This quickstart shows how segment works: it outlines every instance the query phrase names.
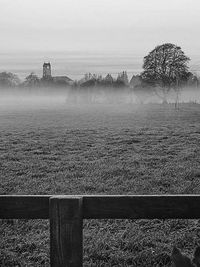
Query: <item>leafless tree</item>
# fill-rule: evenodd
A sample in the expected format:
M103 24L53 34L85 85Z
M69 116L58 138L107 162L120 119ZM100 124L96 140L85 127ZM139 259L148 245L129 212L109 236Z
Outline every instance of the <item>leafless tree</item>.
M177 82L184 78L188 72L188 63L190 59L184 53L181 49L182 48L171 43L167 43L162 45L158 46L154 49L144 58L144 62L143 66L144 70L141 76L144 81L151 86L154 91L163 101L163 103L167 103L167 96L169 92L172 88L177 88Z

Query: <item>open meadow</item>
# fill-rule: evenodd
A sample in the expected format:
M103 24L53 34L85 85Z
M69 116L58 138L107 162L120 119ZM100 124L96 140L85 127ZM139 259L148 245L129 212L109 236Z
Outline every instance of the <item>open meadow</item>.
M9 103L0 103L0 194L152 194L200 194L200 105L195 103L181 104L179 110L175 110L173 105L150 104L144 105L129 104L125 105L86 105L68 106L62 99L45 101L35 99L34 101L16 101ZM174 243L186 253L191 252L196 245L200 243L200 220L84 220L84 266L132 266L136 267L165 266L171 266L170 255ZM0 222L0 266L49 266L49 223L45 220L15 220Z

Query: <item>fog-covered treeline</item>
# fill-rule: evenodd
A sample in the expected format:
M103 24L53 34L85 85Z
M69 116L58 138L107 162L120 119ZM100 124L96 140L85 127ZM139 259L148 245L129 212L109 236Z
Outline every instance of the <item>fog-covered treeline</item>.
M125 87L129 86L129 82L128 77L126 71L122 71L124 72L118 74L118 76L115 80L110 73L104 77L101 76L96 74L86 73L82 79L73 81L73 83L63 82L53 79L48 79L40 78L34 73L33 72L28 75L24 80L25 81L21 81L17 75L10 72L4 72L0 73L0 86L3 87L9 87L28 88L33 87L56 86L65 87L69 86L73 88L81 87L82 88L93 87L91 86L114 87L118 88L121 87Z
M0 73L0 88L9 89L15 88L34 91L34 90L41 91L45 88L47 89L58 91L54 88L59 88L66 89L68 100L73 103L81 101L92 102L105 101L112 102L114 97L118 102L123 101L125 96L127 103L127 101L131 102L134 95L135 100L141 103L150 98L156 96L160 101L164 103L168 102L169 95L173 95L174 102L177 104L179 101L180 95L184 88L199 88L199 78L189 70L188 64L190 59L184 53L179 46L169 43L167 43L156 47L144 58L143 67L143 72L134 76L129 80L128 76L126 71L123 71L115 78L109 73L103 77L102 75L87 73L79 80L72 80L66 76L60 76L52 77L50 72L49 76L44 76L44 68L42 79L33 73L28 74L22 82L17 75L10 72L4 72ZM50 63L44 63L43 67L46 66L50 66Z

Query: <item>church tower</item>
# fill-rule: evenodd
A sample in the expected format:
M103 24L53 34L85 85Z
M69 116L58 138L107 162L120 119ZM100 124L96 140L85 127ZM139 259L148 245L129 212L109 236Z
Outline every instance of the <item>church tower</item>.
M48 79L52 77L51 74L51 65L49 61L49 63L45 63L44 61L43 68L43 79Z

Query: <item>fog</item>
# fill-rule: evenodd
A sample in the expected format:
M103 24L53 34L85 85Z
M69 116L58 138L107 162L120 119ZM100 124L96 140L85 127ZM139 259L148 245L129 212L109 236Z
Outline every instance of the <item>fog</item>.
M94 107L96 106L104 108L104 106L111 107L116 106L120 111L120 106L136 106L152 104L161 104L163 101L162 94L160 91L157 95L156 90L152 92L145 91L135 91L129 88L121 88L115 89L101 88L91 89L93 88L69 89L47 88L41 88L36 90L32 88L27 89L7 89L5 88L0 90L0 109L6 110L23 109L35 109L42 108L49 109L61 107L70 107L75 109L83 107ZM191 88L182 88L178 94L178 103L200 103L200 88ZM172 89L166 98L168 104L175 103L177 100L177 93Z
M60 105L65 104L66 100L66 97L67 93L61 91L57 93L55 92L47 91L47 89L46 89L39 91L35 91L32 89L27 90L17 89L12 90L6 89L4 87L4 90L0 90L0 109L5 111L8 110L22 110L44 108L53 108Z
M91 89L87 88L88 89L73 90L69 91L66 98L66 104L71 105L91 104L94 105L104 105L102 104L111 105L128 104L133 105L144 104L163 103L164 96L162 90L153 89L149 90L150 89L143 90L141 89L135 90L132 88L120 88L114 89L106 88L102 89L102 88ZM182 103L189 103L193 102L196 103L200 103L200 87L185 87L181 88L177 91L172 89L168 92L165 99L167 103L173 103L177 102Z

